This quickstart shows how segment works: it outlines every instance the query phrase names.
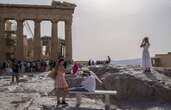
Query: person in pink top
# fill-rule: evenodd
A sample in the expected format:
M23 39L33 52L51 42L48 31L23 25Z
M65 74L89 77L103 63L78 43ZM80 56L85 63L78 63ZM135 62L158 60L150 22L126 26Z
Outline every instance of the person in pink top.
M78 74L79 66L78 62L75 62L73 68L72 69L73 75L77 75Z
M67 104L65 101L65 97L68 91L68 86L67 82L65 78L65 72L64 63L64 59L60 59L57 64L55 68L56 77L55 82L55 87L57 94L57 105L61 104ZM60 101L60 97L62 97L62 103Z

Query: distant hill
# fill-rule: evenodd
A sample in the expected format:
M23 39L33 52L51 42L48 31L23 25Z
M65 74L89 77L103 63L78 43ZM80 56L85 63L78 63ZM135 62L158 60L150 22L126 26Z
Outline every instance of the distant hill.
M115 64L128 65L141 65L141 59L139 58L135 59L131 59L121 60L115 60L110 63Z

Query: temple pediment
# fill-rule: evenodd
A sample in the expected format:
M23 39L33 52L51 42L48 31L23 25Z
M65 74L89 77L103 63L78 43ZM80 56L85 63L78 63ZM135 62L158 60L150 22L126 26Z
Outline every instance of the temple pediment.
M72 3L67 2L55 1L53 0L51 6L56 7L74 7L72 8L76 7L76 5Z

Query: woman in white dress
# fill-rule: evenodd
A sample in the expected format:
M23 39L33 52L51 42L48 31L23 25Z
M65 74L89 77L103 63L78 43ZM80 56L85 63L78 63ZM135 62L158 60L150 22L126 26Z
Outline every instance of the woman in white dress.
M145 37L142 42L140 46L142 49L143 47L143 51L142 62L142 66L144 70L144 72L151 72L151 66L152 68L151 64L151 60L149 50L148 50L150 46L149 39L148 37Z

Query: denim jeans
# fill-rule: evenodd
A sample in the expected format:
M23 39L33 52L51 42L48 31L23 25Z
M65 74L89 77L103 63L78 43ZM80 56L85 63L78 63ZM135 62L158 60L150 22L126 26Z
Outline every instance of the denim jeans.
M83 87L74 87L68 90L71 91L75 91L86 92L90 92Z

